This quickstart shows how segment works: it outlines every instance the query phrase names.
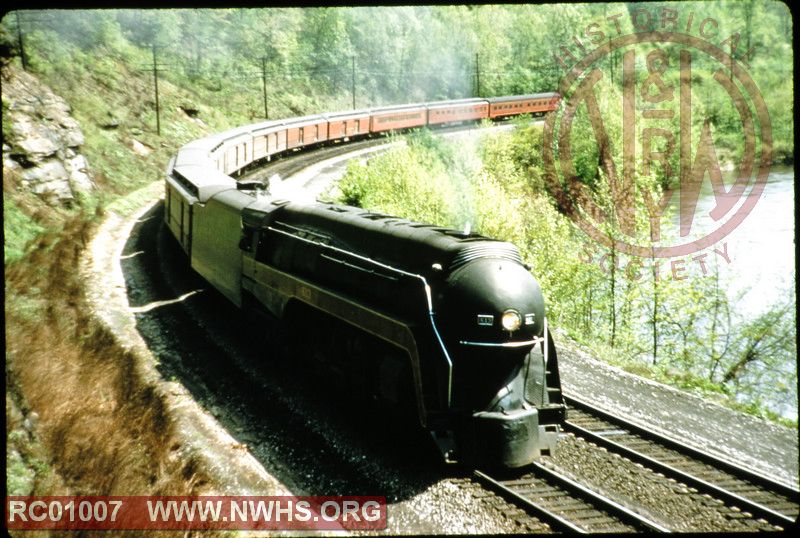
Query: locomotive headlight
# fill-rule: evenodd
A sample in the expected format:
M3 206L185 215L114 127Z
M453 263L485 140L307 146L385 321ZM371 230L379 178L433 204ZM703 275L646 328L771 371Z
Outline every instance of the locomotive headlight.
M520 327L522 323L522 319L521 315L517 311L509 310L504 313L501 319L501 322L504 329L510 332L514 331Z

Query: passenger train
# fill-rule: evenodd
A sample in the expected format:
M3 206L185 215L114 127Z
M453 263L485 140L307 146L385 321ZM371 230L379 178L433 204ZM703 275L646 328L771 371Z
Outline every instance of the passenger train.
M558 94L543 94L436 102L333 113L250 125L194 141L182 147L171 161L166 175L165 224L189 259L192 268L238 308L290 323L301 337L312 340L324 334L319 325L334 320L350 329L354 338L376 343L374 353L345 352L332 366L365 393L396 409L411 408L415 422L430 432L445 461L513 468L526 465L553 451L561 423L565 418L555 346L548 328L543 293L514 245L475 234L426 224L355 208L316 202L307 204L256 193L249 182L236 180L244 171L297 150L427 126L433 127L526 114L544 114L558 107Z

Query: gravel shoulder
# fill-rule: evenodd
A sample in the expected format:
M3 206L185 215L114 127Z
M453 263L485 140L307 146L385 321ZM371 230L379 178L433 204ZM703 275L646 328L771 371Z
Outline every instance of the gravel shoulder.
M134 311L129 304L127 286L121 267L122 252L136 225L159 201L164 187L157 182L145 188L144 196L149 202L135 212L125 217L113 212L108 214L86 250L83 271L86 284L87 298L95 313L122 343L124 347L134 352L139 359L139 375L145 379L152 380L167 396L175 426L184 442L181 452L186 459L198 459L213 478L213 484L209 484L207 494L268 495L289 495L289 490L273 477L232 437L205 410L201 409L181 384L162 379L156 368L156 360L137 329Z

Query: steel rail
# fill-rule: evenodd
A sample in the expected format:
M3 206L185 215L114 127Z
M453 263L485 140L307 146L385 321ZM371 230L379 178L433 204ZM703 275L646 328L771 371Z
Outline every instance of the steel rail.
M589 500L589 502L618 518L624 523L651 531L662 532L672 532L671 530L635 512L596 492L538 463L534 462L532 466L537 476L542 477L556 483L566 489L577 492L579 496ZM547 523L561 531L586 533L587 531L545 508L485 474L476 470L475 475L483 482L500 491L505 496L510 497L512 502L520 504L532 510L537 516L541 515Z
M671 530L615 502L609 498L602 495L536 462L531 465L536 469L536 474L541 474L571 489L576 490L582 495L586 496L594 503L598 504L604 509L619 517L624 521L633 523L641 526L653 531L662 532L672 532Z
M595 433L567 420L562 426L565 431L570 431L586 440L624 456L632 461L645 465L654 471L664 474L689 486L709 492L724 502L736 505L737 507L765 520L783 525L792 525L797 522L791 517L692 475L612 440L603 435ZM619 425L637 435L731 474L741 479L750 481L763 488L775 488L769 490L786 497L795 502L798 495L796 491L757 473L736 467L705 452L685 446L672 439L642 427L631 424L622 418L598 409L573 397L564 397L567 403L577 408L581 408Z
M586 534L587 531L556 514L531 500L478 470L474 470L474 474L481 483L499 492L502 497L518 506L523 508L558 532L568 532L582 534Z

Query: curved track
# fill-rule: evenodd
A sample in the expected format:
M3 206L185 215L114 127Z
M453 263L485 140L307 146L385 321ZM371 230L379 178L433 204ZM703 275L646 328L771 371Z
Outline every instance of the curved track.
M787 528L796 522L800 508L800 494L795 490L764 476L687 446L680 442L639 426L623 418L605 412L573 397L564 397L570 407L564 429L578 437L644 466L653 471L717 500L730 509L741 511L743 517L749 517L780 529Z
M474 475L481 484L559 532L586 533L607 533L668 532L667 528L619 504L612 499L580 484L561 474L538 464L532 464L532 472L520 477L511 479L497 479L477 470Z

